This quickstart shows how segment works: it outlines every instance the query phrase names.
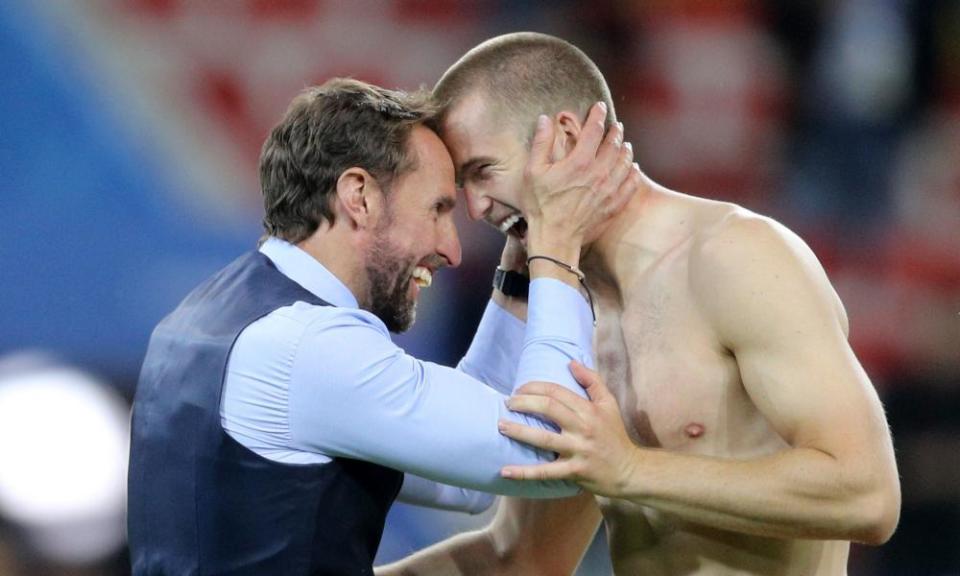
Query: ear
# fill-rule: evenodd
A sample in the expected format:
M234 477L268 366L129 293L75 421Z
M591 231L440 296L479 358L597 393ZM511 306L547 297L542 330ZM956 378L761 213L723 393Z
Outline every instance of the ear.
M337 180L335 210L338 221L342 220L349 224L353 229L362 229L370 227L376 222L383 210L384 204L384 196L380 187L376 180L372 175L362 168L353 167L344 171Z
M582 127L579 117L574 113L567 111L562 111L555 115L554 119L555 131L555 135L554 144L551 153L551 161L555 162L560 160L567 156L574 148L578 140Z

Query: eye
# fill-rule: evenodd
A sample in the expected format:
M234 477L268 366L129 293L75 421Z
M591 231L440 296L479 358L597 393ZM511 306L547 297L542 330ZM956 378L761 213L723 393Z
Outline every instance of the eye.
M492 164L484 164L477 167L475 171L475 179L480 180L485 180L489 179L492 174Z
M491 177L493 164L489 163L478 165L469 170L468 180L474 182L483 181L488 179Z
M432 204L430 209L435 219L440 216L452 213L456 204L455 198L450 197L441 197Z

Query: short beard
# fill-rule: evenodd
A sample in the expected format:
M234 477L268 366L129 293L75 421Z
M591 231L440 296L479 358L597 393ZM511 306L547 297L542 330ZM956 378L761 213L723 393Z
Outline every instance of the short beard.
M410 275L414 262L413 258L405 259L397 255L398 251L386 238L385 229L377 232L366 266L367 277L369 282L369 311L378 317L386 326L390 332L400 333L409 329L415 321L416 313L416 302L408 299Z

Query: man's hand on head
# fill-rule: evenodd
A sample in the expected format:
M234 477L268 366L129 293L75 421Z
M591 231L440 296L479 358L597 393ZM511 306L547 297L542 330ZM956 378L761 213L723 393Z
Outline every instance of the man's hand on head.
M604 138L606 107L602 102L593 105L572 151L563 158L551 162L551 151L554 147L555 129L547 116L540 117L524 176L524 185L520 195L521 208L528 222L528 249L531 255L535 253L570 258L570 245L576 245L574 265L579 257L579 247L589 230L608 219L619 211L639 188L640 180L639 168L633 163L632 146L623 143L623 128L619 123L612 127ZM559 254L549 254L556 249Z

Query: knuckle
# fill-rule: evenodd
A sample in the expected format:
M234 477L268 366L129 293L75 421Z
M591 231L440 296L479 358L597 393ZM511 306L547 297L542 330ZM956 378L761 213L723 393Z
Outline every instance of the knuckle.
M545 431L540 431L539 435L539 439L537 443L542 445L548 449L552 449L554 444L553 439L550 434Z
M590 422L587 422L583 424L581 432L582 436L585 440L590 440L594 439L596 432L596 428L594 424Z
M545 411L551 412L555 412L559 407L559 403L555 399L551 398L546 398L544 405Z
M596 190L606 191L609 192L610 184L611 180L609 174L605 174L597 178ZM606 196L600 199L601 201L606 200Z

